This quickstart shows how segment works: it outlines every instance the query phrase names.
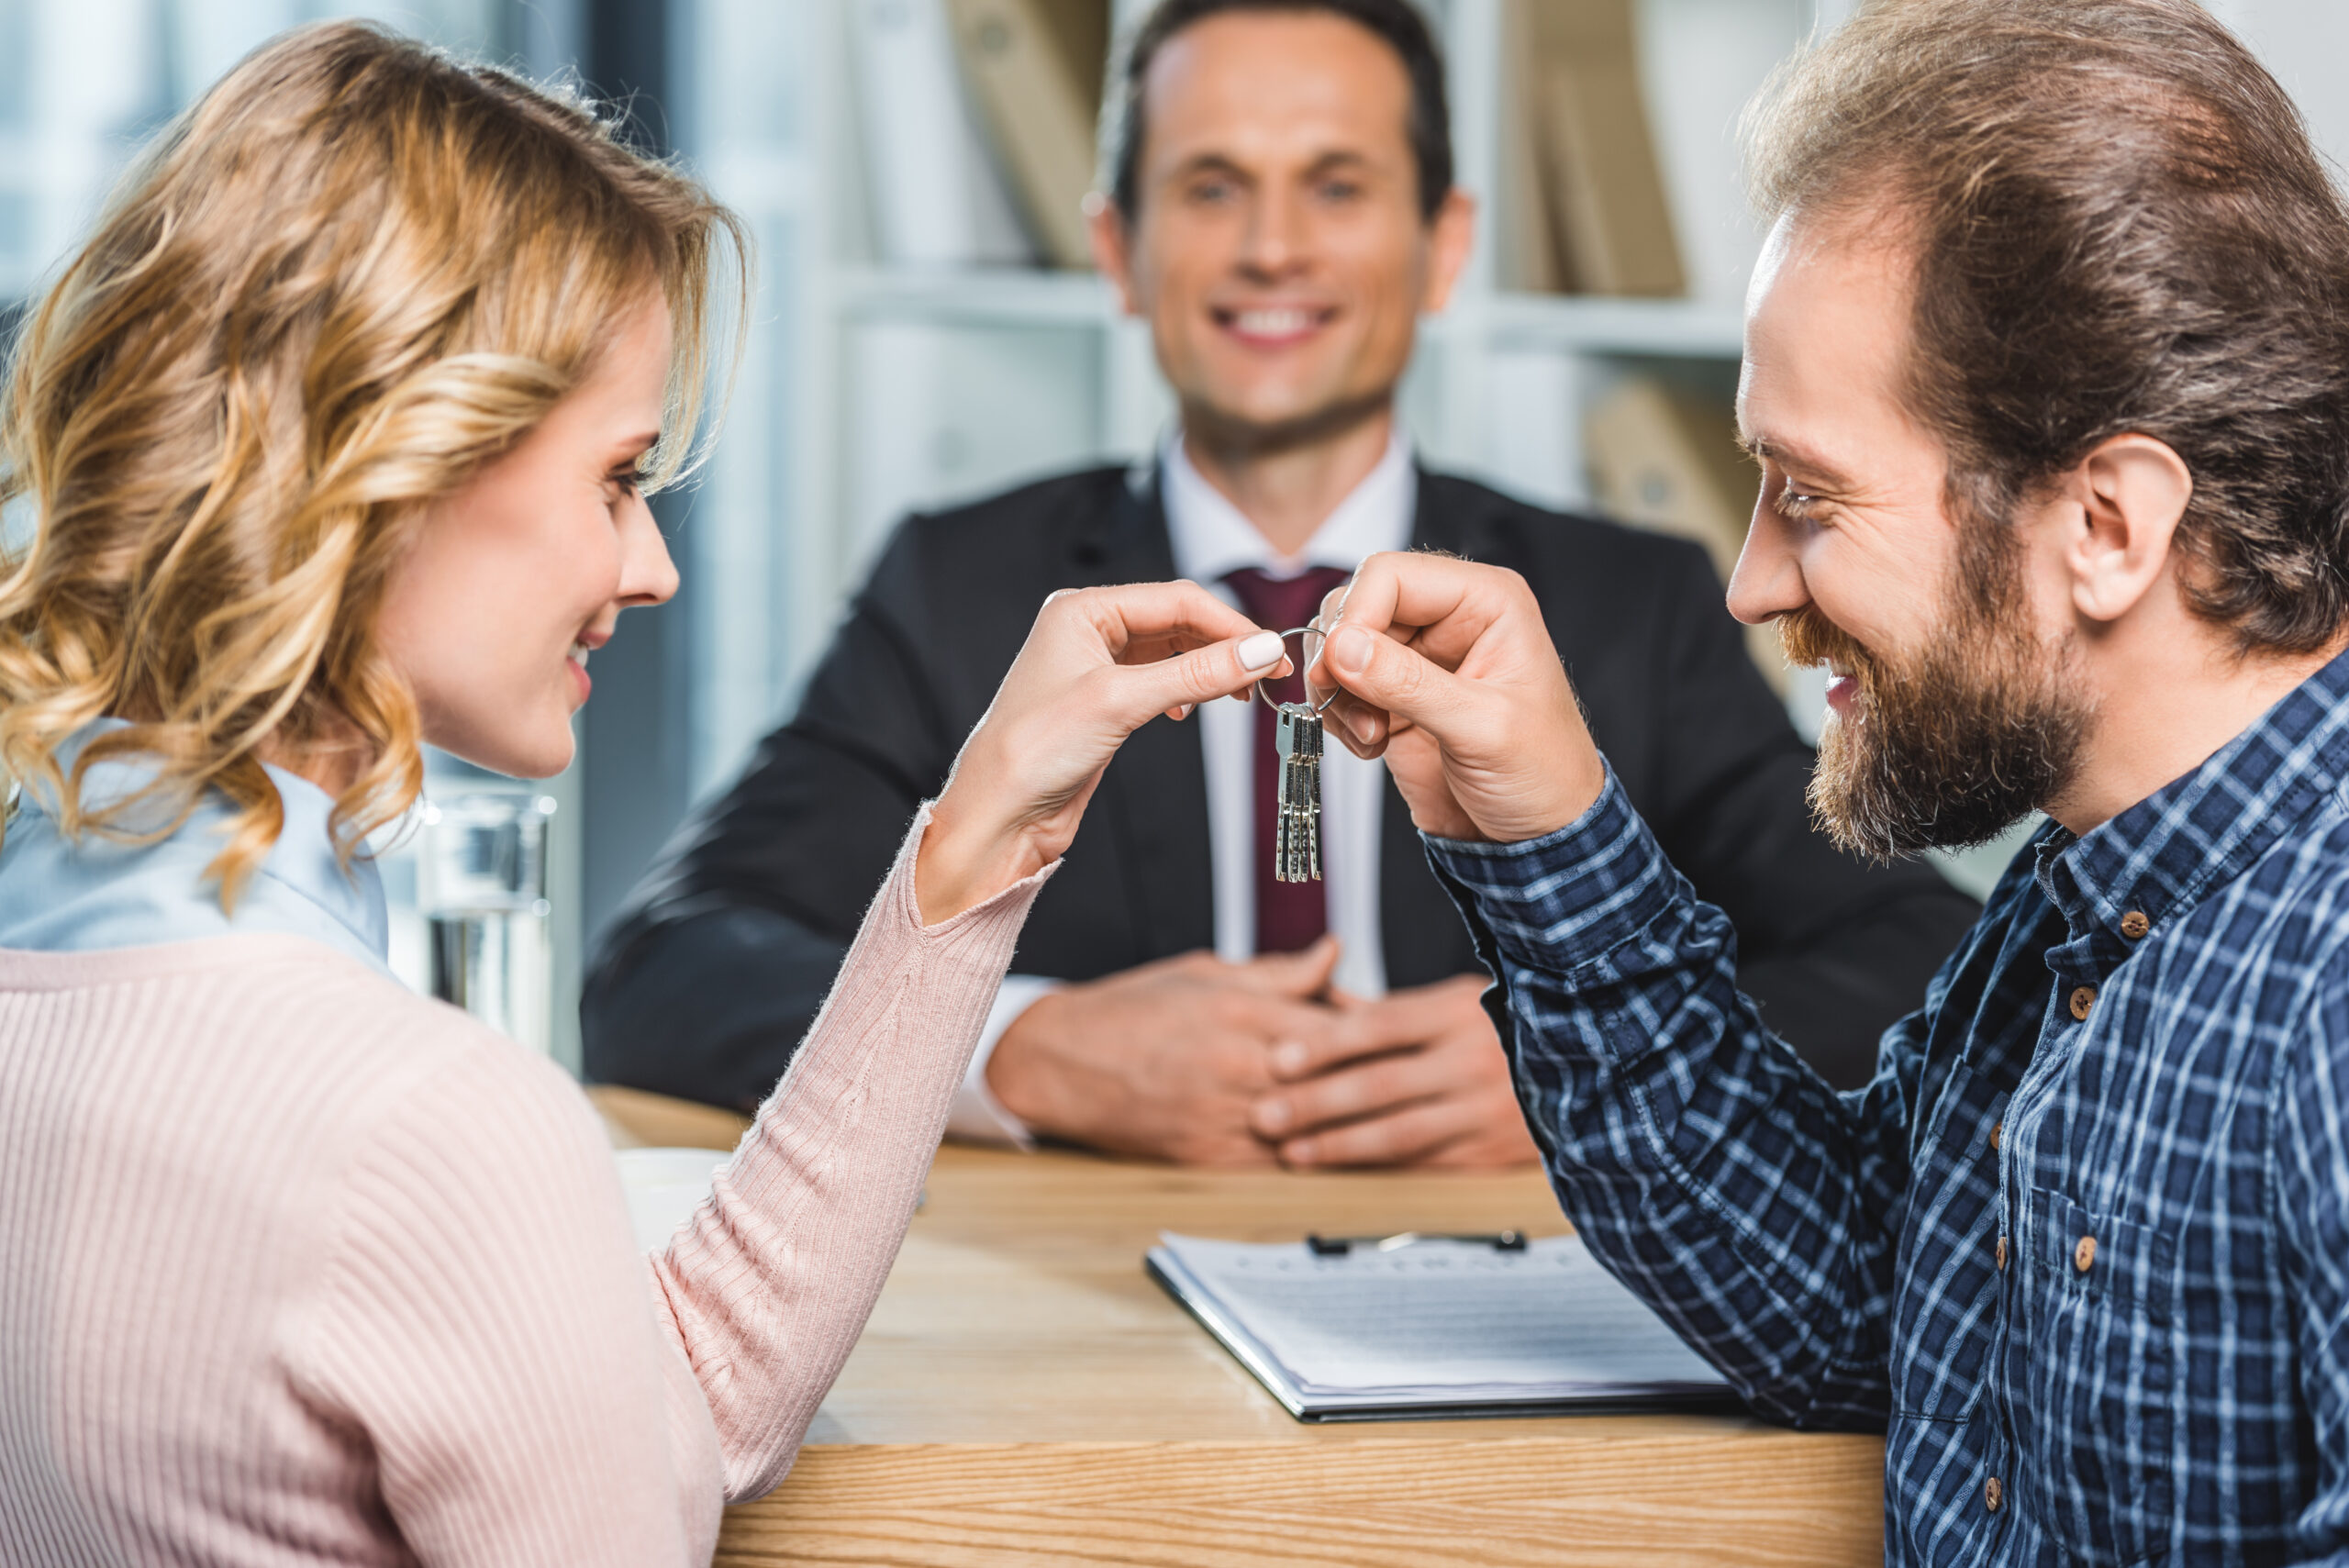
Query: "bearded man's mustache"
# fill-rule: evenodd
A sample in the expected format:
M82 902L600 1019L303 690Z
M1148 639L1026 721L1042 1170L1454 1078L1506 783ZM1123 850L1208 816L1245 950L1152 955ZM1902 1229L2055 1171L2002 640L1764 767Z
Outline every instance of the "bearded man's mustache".
M1865 649L1858 641L1811 605L1781 615L1776 622L1782 646L1789 663L1798 667L1826 666L1849 671L1862 681L1865 691L1875 667Z

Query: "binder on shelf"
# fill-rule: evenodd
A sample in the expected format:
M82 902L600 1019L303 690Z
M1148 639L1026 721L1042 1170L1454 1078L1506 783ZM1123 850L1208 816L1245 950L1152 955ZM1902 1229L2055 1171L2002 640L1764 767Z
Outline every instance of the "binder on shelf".
M1531 8L1539 0L1512 0L1502 8L1502 85L1497 182L1505 199L1493 216L1499 280L1503 288L1546 294L1567 292L1547 187L1546 157L1541 135L1542 84Z
M1557 268L1565 289L1595 295L1677 296L1687 293L1687 276L1640 80L1632 0L1517 0L1515 26L1522 29L1531 124Z
M1094 181L1095 146L1109 37L1108 0L947 0L963 71L981 108L998 162L1008 177L1038 250L1052 266L1080 270L1092 264L1081 205Z
M876 240L884 261L918 265L955 266L1029 263L1035 258L1002 176L989 156L957 65L944 0L852 0L850 9L851 43Z
M1637 526L1693 539L1706 547L1725 583L1742 549L1758 489L1758 476L1737 447L1733 411L1714 406L1653 375L1632 374L1590 406L1585 420L1585 444L1595 498L1609 516Z
M1737 445L1733 411L1725 404L1699 396L1653 375L1630 375L1589 406L1585 418L1584 445L1594 498L1602 511L1620 521L1695 540L1706 548L1725 584L1743 544L1759 490L1759 475ZM1775 624L1746 628L1749 651L1773 688L1783 694L1787 674Z
M1548 1414L1597 1408L1737 1407L1726 1383L1646 1307L1602 1269L1575 1238L1400 1236L1351 1242L1237 1243L1164 1233L1144 1261L1147 1272L1297 1418L1308 1421L1443 1418Z

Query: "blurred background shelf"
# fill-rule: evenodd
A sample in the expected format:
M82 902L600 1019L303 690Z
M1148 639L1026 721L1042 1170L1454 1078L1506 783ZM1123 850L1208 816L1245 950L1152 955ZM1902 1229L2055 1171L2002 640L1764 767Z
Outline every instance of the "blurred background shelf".
M1736 306L1693 301L1497 293L1486 307L1486 330L1492 348L1612 356L1736 361L1742 352L1742 312Z
M1112 286L1097 274L1007 267L983 270L900 266L842 268L836 285L838 306L843 317L852 321L891 319L999 327L1110 328L1119 317Z
M1115 328L1121 319L1114 289L1097 274L1008 267L980 269L902 266L843 266L833 283L836 309L844 321L901 320L961 326ZM1645 358L1734 361L1742 351L1742 313L1736 306L1684 300L1570 295L1495 291L1481 306L1475 325L1492 349ZM1435 339L1454 336L1473 306L1427 324Z

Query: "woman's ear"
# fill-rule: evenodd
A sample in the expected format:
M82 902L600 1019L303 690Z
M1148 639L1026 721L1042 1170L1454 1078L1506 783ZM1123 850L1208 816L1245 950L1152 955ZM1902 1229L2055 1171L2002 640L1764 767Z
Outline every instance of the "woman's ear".
M2193 478L2183 459L2166 443L2133 432L2110 438L2090 451L2059 489L2060 496L2079 509L2063 550L2074 608L2091 621L2118 621L2140 603L2169 565L2175 535L2193 494Z

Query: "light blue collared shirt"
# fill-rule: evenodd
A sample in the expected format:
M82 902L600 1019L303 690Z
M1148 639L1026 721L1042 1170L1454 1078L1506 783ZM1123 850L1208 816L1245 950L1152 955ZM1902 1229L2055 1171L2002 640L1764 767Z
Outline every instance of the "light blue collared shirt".
M220 936L267 933L310 937L388 975L388 915L380 876L372 860L355 860L346 871L335 855L328 826L333 801L323 790L295 774L272 765L265 770L284 800L284 830L228 916L206 871L225 842L235 815L231 803L216 792L206 794L179 829L153 843L125 843L90 831L72 840L60 831L51 803L38 788L25 787L0 844L0 947L22 951L87 951L171 943ZM82 787L85 809L127 798L153 777L150 766L117 760L92 766ZM59 747L59 764L67 773L88 739L123 721L104 718Z

